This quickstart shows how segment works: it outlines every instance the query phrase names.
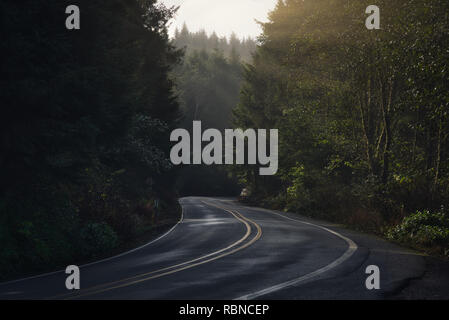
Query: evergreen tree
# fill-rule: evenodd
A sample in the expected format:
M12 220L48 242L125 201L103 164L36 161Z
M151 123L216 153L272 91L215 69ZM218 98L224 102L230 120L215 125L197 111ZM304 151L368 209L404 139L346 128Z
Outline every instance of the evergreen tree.
M245 128L278 128L280 135L280 169L277 176L260 178L251 167L235 167L234 172L253 192L253 197L260 202L350 223L364 221L360 226L377 231L400 220L403 216L421 209L437 210L449 200L449 179L447 111L449 107L447 93L443 88L448 79L447 60L448 22L446 1L438 0L427 1L419 0L381 1L376 3L381 9L381 30L371 31L364 28L366 1L322 0L289 0L279 1L266 23L262 24L263 30L253 62L246 67L239 105L234 110L235 126Z
M2 73L0 97L3 114L0 118L0 240L2 244L0 274L4 277L32 269L36 271L67 263L91 258L109 251L123 241L152 226L150 204L153 198L162 199L165 210L175 206L174 175L168 158L170 129L176 126L180 114L169 73L173 65L179 61L180 53L169 44L166 26L175 9L157 5L155 0L112 0L107 2L82 0L76 3L81 9L81 30L65 29L65 8L72 3L66 1L44 0L40 1L1 1L2 29L7 31L2 39Z

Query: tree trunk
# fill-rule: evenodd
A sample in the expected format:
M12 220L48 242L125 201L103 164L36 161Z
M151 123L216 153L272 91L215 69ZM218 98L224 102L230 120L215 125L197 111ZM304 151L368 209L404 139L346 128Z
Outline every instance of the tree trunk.
M364 135L365 141L366 152L367 162L371 173L377 176L377 168L375 160L375 141L373 131L372 100L371 96L372 90L372 81L371 76L367 83L367 87L360 89L359 100L361 116L361 123Z
M382 181L385 185L388 181L390 173L390 156L392 144L391 114L391 110L392 100L394 88L394 80L389 80L388 83L389 88L388 92L388 96L386 96L385 83L381 83L381 105L385 130L385 145L383 159L383 164Z
M440 114L437 145L437 150L435 168L435 173L433 185L432 190L431 199L432 203L434 202L435 194L437 190L439 178L440 165L441 161L441 153L442 133L442 127L443 123L442 119L442 115Z

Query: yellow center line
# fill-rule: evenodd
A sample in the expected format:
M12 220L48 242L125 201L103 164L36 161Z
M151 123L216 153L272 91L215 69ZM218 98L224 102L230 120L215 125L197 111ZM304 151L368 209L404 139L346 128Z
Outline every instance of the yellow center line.
M138 275L120 280L107 283L86 289L82 294L72 294L72 293L60 295L54 298L68 297L66 299L73 299L96 294L136 284L158 278L175 273L201 265L217 260L242 250L248 247L258 240L262 236L262 231L259 225L253 221L245 217L237 211L233 212L222 207L202 201L204 203L211 206L214 206L230 213L238 220L246 226L247 230L246 234L239 240L227 247L195 259L184 262L179 264L154 271ZM233 250L220 255L217 254L227 251L235 247L243 242L250 236L252 229L248 221L256 227L257 233L253 239L247 243ZM137 279L143 277L150 275L153 275L142 279ZM212 258L206 259L212 256L217 256ZM205 261L197 262L201 260Z

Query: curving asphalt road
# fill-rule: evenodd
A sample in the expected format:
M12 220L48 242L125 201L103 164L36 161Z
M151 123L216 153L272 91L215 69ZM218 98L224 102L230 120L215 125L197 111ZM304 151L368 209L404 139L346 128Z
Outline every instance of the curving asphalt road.
M425 271L425 261L419 254L402 248L376 237L347 230L338 226L293 215L270 210L243 206L232 199L191 197L180 200L183 208L183 219L170 231L149 244L119 256L81 267L81 290L73 292L65 288L66 273L60 272L0 284L0 299L147 299L188 300L257 299L384 299L399 291L412 279L422 276ZM380 268L381 290L366 290L365 281L368 276L365 272L368 265L375 265Z

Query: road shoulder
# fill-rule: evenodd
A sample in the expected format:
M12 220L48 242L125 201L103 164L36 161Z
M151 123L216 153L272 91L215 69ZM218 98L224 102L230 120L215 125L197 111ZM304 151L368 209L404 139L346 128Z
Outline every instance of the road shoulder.
M366 250L365 260L357 271L362 275L366 266L373 264L388 266L388 270L384 270L383 273L387 284L382 291L382 296L387 299L394 300L449 299L449 262L439 258L428 256L423 253L407 248L391 242L382 237L354 230L346 226L317 219L312 219L296 213L289 213L251 206L236 202L236 205L244 206L249 209L257 210L260 209L273 211L286 216L300 221L311 222L336 231L354 240L359 246L361 251ZM296 298L300 299L304 298L302 294L298 294ZM342 292L341 299L345 299L345 295ZM291 288L290 295L296 288ZM312 285L307 287L313 291ZM277 296L271 296L276 300ZM361 275L360 280L364 278Z
M420 277L415 279L411 279L403 289L389 297L389 299L398 300L445 300L449 299L449 263L448 261L433 257L424 257L426 265L425 269L426 269L425 273Z

